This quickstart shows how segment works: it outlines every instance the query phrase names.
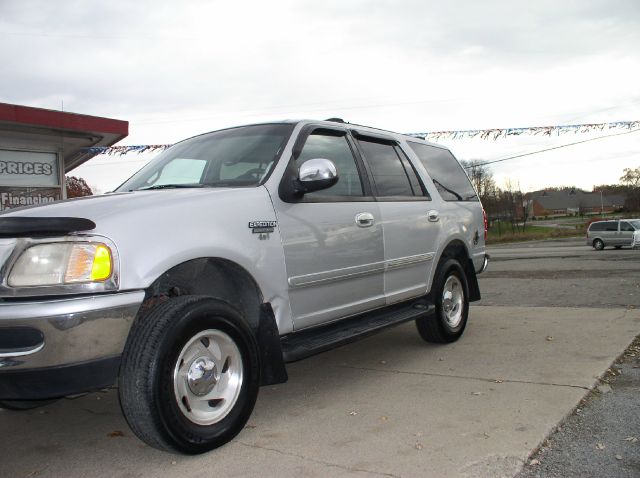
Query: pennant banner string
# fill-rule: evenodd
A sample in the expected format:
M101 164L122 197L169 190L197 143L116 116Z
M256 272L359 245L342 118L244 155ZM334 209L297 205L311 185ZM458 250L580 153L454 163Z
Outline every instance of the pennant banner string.
M620 121L616 122L550 126L543 126L508 128L479 129L475 130L458 130L417 133L409 133L408 136L417 137L431 141L479 138L485 140L495 140L514 136L531 135L558 136L569 133L588 133L624 129L631 130L640 127L640 121ZM133 152L137 153L162 151L169 148L172 144L156 144L152 145L135 145L127 146L93 147L85 148L82 150L95 155L101 154L122 156Z
M449 140L477 138L495 140L512 136L529 135L559 136L568 133L586 133L625 129L629 130L640 127L640 121L621 121L617 122L581 124L570 125L548 126L520 127L516 128L503 128L449 131L441 131L421 133L413 133L408 135L435 141L444 139Z

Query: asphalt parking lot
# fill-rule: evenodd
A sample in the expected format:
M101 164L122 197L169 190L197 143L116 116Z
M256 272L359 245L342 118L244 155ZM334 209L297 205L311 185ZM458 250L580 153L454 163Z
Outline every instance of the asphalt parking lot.
M438 476L514 476L551 431L568 416L640 331L640 251L620 250L593 251L576 240L491 247L493 262L480 281L484 300L472 306L468 328L460 342L443 347L423 343L410 323L368 339L289 366L289 383L262 389L256 408L245 430L231 444L203 456L189 457L166 454L144 446L128 429L121 415L115 390L96 393L28 412L0 412L0 475L4 477L48 477L257 476L386 476L397 477Z

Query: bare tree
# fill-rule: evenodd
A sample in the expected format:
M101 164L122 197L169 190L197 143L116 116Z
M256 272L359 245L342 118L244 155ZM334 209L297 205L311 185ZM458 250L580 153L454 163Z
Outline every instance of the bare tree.
M621 183L627 188L626 193L625 207L629 210L636 211L640 210L640 167L636 168L626 168L623 170L623 174L620 179Z
M633 188L637 188L640 187L640 167L636 168L626 168L623 170L623 174L620 179L620 182Z
M486 197L495 192L496 185L493 178L493 174L488 166L479 160L468 160L470 161L463 160L461 163L478 194L483 203Z

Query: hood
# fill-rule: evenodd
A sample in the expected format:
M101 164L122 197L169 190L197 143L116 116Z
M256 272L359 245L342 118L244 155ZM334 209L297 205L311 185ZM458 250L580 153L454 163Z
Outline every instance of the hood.
M255 188L192 188L126 192L76 198L43 205L12 209L0 214L0 218L11 217L72 217L89 219L96 224L95 232L102 232L115 222L120 224L128 222L130 227L140 224L140 218L155 218L169 220L177 216L190 215L196 210L202 208L210 209L212 204L224 204L226 209L233 203L249 196L254 196L257 190L264 194L263 187Z

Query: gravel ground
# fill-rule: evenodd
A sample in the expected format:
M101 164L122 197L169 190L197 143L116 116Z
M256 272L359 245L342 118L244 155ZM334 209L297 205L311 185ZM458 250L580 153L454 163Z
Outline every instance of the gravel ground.
M640 477L640 338L637 338L633 345L627 349L624 357L614 365L603 379L602 383L594 392L590 393L559 428L533 456L518 478L579 477Z

